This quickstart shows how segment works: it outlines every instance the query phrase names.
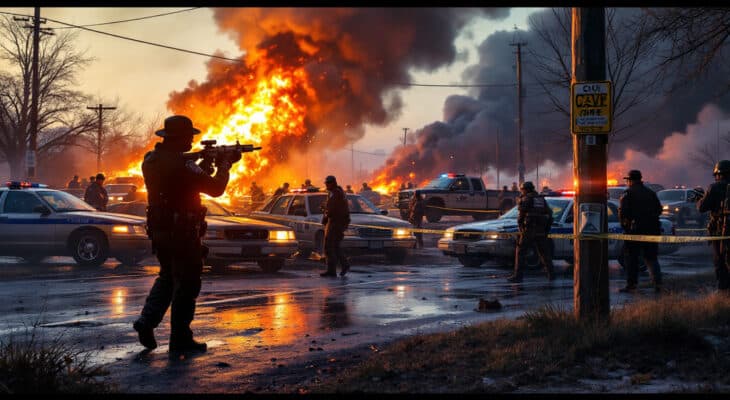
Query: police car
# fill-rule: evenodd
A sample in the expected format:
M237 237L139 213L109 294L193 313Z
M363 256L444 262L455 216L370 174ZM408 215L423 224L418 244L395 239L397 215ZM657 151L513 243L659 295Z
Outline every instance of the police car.
M206 258L206 264L214 270L220 270L237 262L256 262L264 272L276 272L284 266L286 259L296 253L298 245L294 232L286 226L252 219L236 215L206 196L201 199L202 204L207 210L206 216L207 230L202 243L208 247L209 252ZM146 216L147 201L120 202L109 206L107 210L118 213Z
M360 195L346 194L350 215L351 223L341 244L347 255L384 254L390 264L403 264L409 249L415 245L415 237L411 231L412 225L399 219L386 216L388 210L382 210ZM299 252L301 257L308 257L314 251L323 255L324 227L321 223L324 205L328 194L315 189L296 189L289 193L269 199L262 208L251 212L250 217L287 225L293 228L299 241Z
M495 259L504 265L513 266L516 246L516 235L510 235L518 232L517 220L518 210L516 206L495 220L465 224L448 228L443 237L438 240L438 248L446 255L456 257L464 267L477 267L489 259ZM552 192L553 196L545 196L546 200L553 213L553 225L549 233L573 234L573 192ZM573 239L553 239L553 258L565 260L568 264L573 264ZM618 218L618 203L614 200L607 200L607 213L608 233L624 233ZM623 267L623 240L608 240L608 259L617 259ZM527 267L533 268L539 266L539 260L534 249L530 249L524 261ZM660 217L662 235L675 235L675 230L671 221ZM659 254L668 254L677 250L677 244L659 244Z
M0 256L18 256L30 262L40 262L44 257L53 255L72 256L80 266L98 266L104 263L110 256L125 264L134 264L151 253L150 242L146 234L145 219L136 217L98 211L77 197L63 191L51 189L44 185L30 182L10 181L0 191Z

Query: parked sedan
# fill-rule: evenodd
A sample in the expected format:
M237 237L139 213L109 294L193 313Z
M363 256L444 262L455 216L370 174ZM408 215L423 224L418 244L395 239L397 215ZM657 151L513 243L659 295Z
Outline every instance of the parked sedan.
M414 247L415 241L410 224L399 219L386 216L388 210L381 210L364 197L354 194L346 194L351 220L350 228L346 230L342 245L348 255L384 254L390 264L402 264L408 253L408 249ZM314 251L323 254L324 228L321 222L323 214L322 209L328 193L316 191L296 191L277 197L271 198L261 209L253 211L250 217L284 224L293 228L299 240L299 251L301 256L307 257Z
M210 250L205 262L214 269L221 269L235 262L255 261L261 269L267 272L276 272L283 267L286 259L296 253L298 246L294 231L283 225L261 221L235 215L213 200L203 198L203 204L207 209L206 220L208 227L203 243ZM141 216L146 215L147 202L142 201L118 203L107 207L110 211Z
M18 256L32 263L40 262L44 257L57 255L72 256L80 266L100 266L111 256L126 264L133 264L151 253L150 243L145 231L145 219L137 217L98 211L78 198L66 192L47 188L45 185L31 184L26 182L8 182L6 187L0 189L0 255L9 256Z
M489 259L496 259L505 265L513 266L516 243L516 236L512 234L518 231L517 222L518 211L515 207L495 220L458 225L447 229L444 235L438 242L438 248L446 255L456 257L462 265L469 267L477 267ZM554 222L550 233L573 233L573 197L546 197L546 201L552 210ZM573 239L553 239L553 258L564 260L569 263L573 264ZM609 199L607 206L608 233L622 233L623 231L618 220L618 202ZM617 259L623 267L623 240L608 240L608 259ZM528 267L535 267L539 265L539 261L535 251L531 250L526 258L525 262ZM674 234L673 223L660 217L663 235ZM660 254L670 254L678 249L677 244L660 244L659 249Z

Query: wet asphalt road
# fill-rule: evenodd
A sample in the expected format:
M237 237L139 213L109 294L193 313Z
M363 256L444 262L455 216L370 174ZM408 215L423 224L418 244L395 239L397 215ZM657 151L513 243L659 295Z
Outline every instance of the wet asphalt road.
M549 303L571 309L573 300L573 280L566 263L555 261L559 279L550 284L541 271L530 271L521 285L508 284L504 279L511 271L493 263L486 263L479 268L463 268L454 258L443 256L435 247L413 250L404 265L387 265L380 256L354 257L351 272L344 278L320 278L323 263L310 260L290 260L280 273L262 273L255 264L241 263L220 274L205 270L195 318L192 326L197 338L208 342L209 352L186 360L172 360L168 357L169 313L155 332L160 346L151 352L142 351L131 325L138 314L158 269L153 258L138 267L125 267L111 259L99 269L78 268L70 258L52 257L41 265L26 265L13 258L0 258L0 341L12 334L34 329L47 339L60 338L91 352L93 362L106 363L121 392L239 392L258 389L266 372L293 365L313 366L310 361L339 357L345 349L368 346L374 351L390 340L412 334L448 330L486 320L519 316L525 311ZM664 273L669 275L711 272L710 248L705 245L685 246L673 255L660 257ZM635 298L617 292L625 283L618 263L609 261L612 304L621 304ZM475 311L479 298L497 298L504 307L499 311L483 313ZM435 246L436 237L427 237L427 246ZM652 297L650 288L637 297Z

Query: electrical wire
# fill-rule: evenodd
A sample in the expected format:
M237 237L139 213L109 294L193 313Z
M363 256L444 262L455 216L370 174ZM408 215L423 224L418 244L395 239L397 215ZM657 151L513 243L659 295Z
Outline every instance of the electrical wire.
M80 27L90 27L108 25L130 22L160 17L186 12L202 8L203 7L194 7L190 8L176 11L158 14L141 17L123 20L112 21L92 24L80 25ZM51 29L75 29L77 27L65 26L63 27L57 27Z

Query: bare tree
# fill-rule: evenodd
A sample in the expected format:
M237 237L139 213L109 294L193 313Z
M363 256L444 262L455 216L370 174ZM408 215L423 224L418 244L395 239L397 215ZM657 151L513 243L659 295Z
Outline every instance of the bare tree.
M645 8L644 13L648 16L649 28L645 33L647 37L657 38L670 44L661 54L662 60L660 64L665 76L677 76L683 78L675 80L672 90L695 79L700 77L714 67L727 69L728 46L730 37L730 8L724 7L716 8ZM730 87L730 80L721 83L722 87L721 93L725 93Z
M40 163L42 154L73 144L78 138L94 130L96 126L94 117L84 111L89 97L73 89L77 83L75 78L78 72L92 60L72 47L76 34L68 30L56 35L42 38L39 47L39 84L37 149ZM0 71L0 161L6 161L10 166L11 176L20 177L25 175L23 163L30 136L31 73L32 69L32 31L24 27L24 23L4 17L0 20L0 59L8 63L12 70Z
M656 74L649 73L653 66L646 62L656 50L656 40L644 34L648 27L648 15L638 12L631 16L626 15L629 11L619 11L609 8L606 13L606 47L607 79L613 83L613 98L614 126L612 132L612 140L626 139L621 135L646 118L629 118L630 111L641 105L652 95L652 88L659 82ZM531 44L528 48L531 56L527 58L531 68L526 70L542 89L541 95L546 95L552 108L546 112L557 112L570 117L570 100L564 95L570 87L572 74L571 45L571 8L553 8L551 14L536 14L530 17L530 25L538 39L538 43ZM566 131L562 130L551 134L566 136Z

